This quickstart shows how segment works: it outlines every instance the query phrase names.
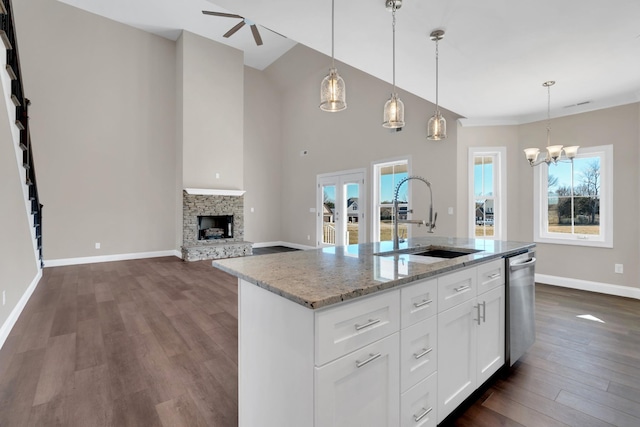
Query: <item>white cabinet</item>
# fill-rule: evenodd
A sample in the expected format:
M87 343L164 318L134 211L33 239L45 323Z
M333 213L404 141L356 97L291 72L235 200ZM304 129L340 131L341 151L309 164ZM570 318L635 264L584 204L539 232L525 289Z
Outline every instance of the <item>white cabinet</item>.
M438 422L442 421L445 417L465 400L476 388L476 352L477 342L476 323L477 307L474 299L462 303L438 315L438 403Z
M435 427L437 424L437 373L434 373L401 395L400 427Z
M478 296L478 301L482 306L482 319L481 323L477 328L478 335L477 344L477 364L478 368L477 373L478 376L477 381L478 385L482 384L501 367L505 364L505 290L504 286L500 286L490 291Z
M432 427L441 421L504 363L504 327L505 305L503 259L475 266L317 310L311 310L241 279L239 293L239 427L280 427L284 426L309 427L365 426L394 427L400 426Z
M356 351L323 366L315 368L316 399L315 414L315 426L351 427L356 426L387 427L397 426L399 407L398 403L399 389L398 355L399 351L398 332Z
M438 313L438 423L445 418L504 364L505 319L504 260L500 259L480 266L473 270L477 275L477 295L468 295L465 301ZM455 290L460 285L451 285L449 294L456 298ZM439 295L444 291L439 287Z

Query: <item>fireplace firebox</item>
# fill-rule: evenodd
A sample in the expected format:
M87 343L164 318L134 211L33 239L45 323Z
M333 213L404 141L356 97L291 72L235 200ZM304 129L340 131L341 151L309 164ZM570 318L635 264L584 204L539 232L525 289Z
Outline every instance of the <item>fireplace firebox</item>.
M220 215L216 216L197 216L198 232L198 240L208 240L229 239L233 239L233 215Z

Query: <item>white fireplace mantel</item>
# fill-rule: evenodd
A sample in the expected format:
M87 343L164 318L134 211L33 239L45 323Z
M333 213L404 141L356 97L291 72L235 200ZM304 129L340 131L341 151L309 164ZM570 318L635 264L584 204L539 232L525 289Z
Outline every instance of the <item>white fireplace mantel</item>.
M216 189L208 189L188 188L183 189L189 194L194 195L207 195L230 196L241 196L247 191L243 190Z

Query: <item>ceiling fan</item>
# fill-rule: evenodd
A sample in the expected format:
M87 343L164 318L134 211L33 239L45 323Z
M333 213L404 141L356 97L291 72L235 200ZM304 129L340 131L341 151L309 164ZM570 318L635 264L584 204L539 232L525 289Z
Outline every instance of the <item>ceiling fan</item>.
M250 26L255 42L259 46L264 45L257 26L255 23L239 15L219 12L207 11L203 10L202 13L208 15L231 18L236 18L241 19L241 21L224 34L223 37L228 38L234 34L239 30L246 24ZM282 35L265 27L268 30L273 32L283 37Z

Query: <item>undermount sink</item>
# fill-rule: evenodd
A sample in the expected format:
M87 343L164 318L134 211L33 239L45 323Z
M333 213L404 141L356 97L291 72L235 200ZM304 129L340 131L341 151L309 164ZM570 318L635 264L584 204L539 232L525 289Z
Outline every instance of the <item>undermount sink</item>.
M480 252L480 250L464 248L434 246L421 246L394 251L384 252L373 254L379 256L408 255L448 259L460 257Z
M474 252L463 252L451 250L439 249L431 249L426 251L415 253L410 253L411 255L424 256L434 257L441 258L454 258L467 255Z

